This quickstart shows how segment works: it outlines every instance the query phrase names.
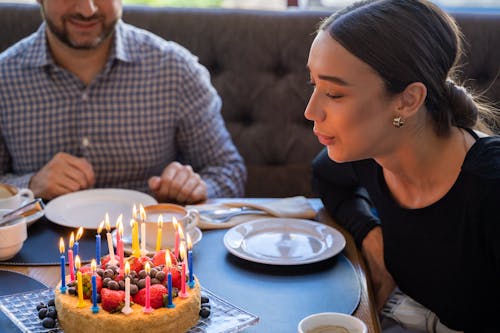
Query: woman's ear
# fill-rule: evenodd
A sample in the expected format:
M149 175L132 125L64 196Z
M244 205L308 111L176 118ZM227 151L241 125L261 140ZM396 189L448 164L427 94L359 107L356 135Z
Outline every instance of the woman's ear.
M410 117L419 110L421 106L425 103L427 92L426 86L420 82L413 82L407 86L403 92L399 96L397 109L400 116L406 119Z

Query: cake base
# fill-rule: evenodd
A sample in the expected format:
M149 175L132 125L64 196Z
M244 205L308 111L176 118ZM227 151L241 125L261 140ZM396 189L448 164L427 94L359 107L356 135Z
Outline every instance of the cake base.
M55 303L59 323L65 333L78 333L101 332L109 333L142 332L154 333L159 332L180 333L184 333L196 324L199 320L199 315L201 299L199 280L192 289L188 289L189 297L184 299L179 297L174 298L175 308L159 308L148 314L144 313L142 305L134 304L131 307L133 311L129 316L122 313L109 313L101 308L98 313L92 313L91 309L92 305L91 301L85 300L85 307L81 308L77 308L78 298L79 297L67 294L61 294L58 285L55 290Z

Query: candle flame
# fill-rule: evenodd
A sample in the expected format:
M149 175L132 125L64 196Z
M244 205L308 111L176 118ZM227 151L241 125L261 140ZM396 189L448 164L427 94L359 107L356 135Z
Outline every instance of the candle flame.
M74 232L71 232L70 237L69 244L69 248L72 249L74 244Z
M122 222L123 218L123 214L120 214L117 219L116 224L116 228L118 231L119 225L120 224L124 223Z
M178 230L179 236L181 240L185 239L185 236L181 225L179 225Z
M149 276L150 272L150 266L149 262L146 262L145 267L145 271Z
M142 204L140 204L140 217L141 221L146 221L147 216L146 213L146 212Z
M168 248L165 252L165 259L167 270L170 270L171 264L171 260L170 251Z
M192 249L192 243L191 238L189 234L186 234L187 247L189 251L190 250Z
M129 275L130 271L130 264L127 260L125 264L125 270L124 268L125 275Z
M158 217L158 222L157 220L158 228L159 229L161 230L163 225L163 218L161 214Z
M186 247L185 242L181 242L180 247L180 252L181 260L184 261L187 257L186 251Z
M135 223L137 222L133 219L132 220L131 218L130 223L131 228L133 228Z
M76 241L79 241L83 234L83 227L80 227L77 232L76 235Z
M99 234L101 233L104 227L104 220L102 221L101 222L98 227L97 232Z
M105 226L108 233L110 232L110 228L109 215L108 213L105 213Z
M62 237L60 238L59 247L60 253L63 254L65 250L65 244L63 239Z
M132 215L133 219L136 219L137 217L137 209L135 204L134 203L132 211Z
M92 259L91 264L91 269L92 273L95 273L96 271L96 260L94 259Z
M120 223L118 227L118 232L121 237L123 236L124 228L123 230L124 226L123 228L123 224L120 220Z
M75 260L74 258L75 264L75 266L77 270L79 270L81 266L81 261L79 255L76 255Z

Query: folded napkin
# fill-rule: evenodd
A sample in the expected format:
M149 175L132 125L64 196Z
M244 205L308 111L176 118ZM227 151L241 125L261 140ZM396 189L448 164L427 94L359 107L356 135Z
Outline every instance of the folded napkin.
M222 223L214 223L207 219L204 219L201 213L198 222L198 227L202 229L216 229L229 228L247 221L262 218L276 217L285 218L297 218L312 219L316 216L316 212L306 198L301 196L287 198L261 202L251 202L243 200L239 201L228 201L223 203L194 205L187 206L188 209L205 210L209 210L224 209L236 207L247 207L255 209L262 210L265 214L246 214L235 216L226 222Z

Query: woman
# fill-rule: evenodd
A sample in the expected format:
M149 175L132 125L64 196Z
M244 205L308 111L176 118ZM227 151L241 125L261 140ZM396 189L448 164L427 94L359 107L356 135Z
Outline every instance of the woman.
M336 13L323 22L310 50L308 65L314 89L305 113L306 118L314 122L314 132L326 149L313 162L315 188L332 216L349 230L364 254L376 294L377 306L381 309L396 285L406 294L436 314L443 325L453 330L471 332L497 332L499 326L494 319L500 311L500 243L496 239L500 229L500 136L487 136L487 128L481 121L495 112L477 104L464 88L454 83L454 68L461 53L460 33L454 21L435 5L424 0L376 0L359 2Z

